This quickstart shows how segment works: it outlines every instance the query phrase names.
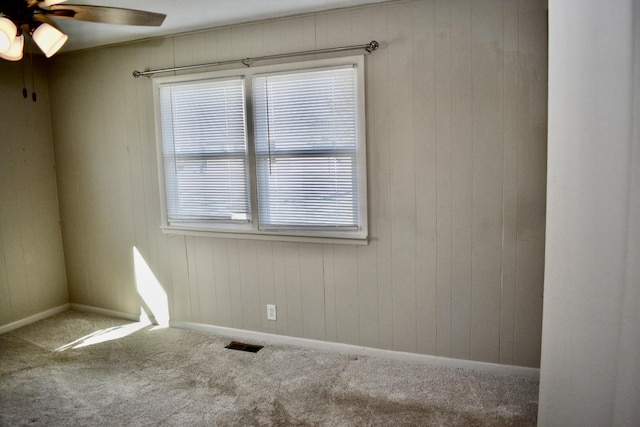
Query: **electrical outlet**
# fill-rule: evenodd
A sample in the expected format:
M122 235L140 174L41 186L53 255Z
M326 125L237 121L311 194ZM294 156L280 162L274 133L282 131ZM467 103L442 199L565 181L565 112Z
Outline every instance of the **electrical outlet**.
M271 304L267 304L267 319L270 320L276 320L276 305Z

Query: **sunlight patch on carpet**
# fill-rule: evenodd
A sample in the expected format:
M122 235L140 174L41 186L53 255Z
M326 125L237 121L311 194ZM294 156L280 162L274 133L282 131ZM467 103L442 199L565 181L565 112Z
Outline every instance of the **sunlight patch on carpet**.
M100 330L94 332L62 346L58 347L55 351L58 352L85 347L123 338L136 332L149 325L148 323L142 322L137 322L125 325L112 327Z

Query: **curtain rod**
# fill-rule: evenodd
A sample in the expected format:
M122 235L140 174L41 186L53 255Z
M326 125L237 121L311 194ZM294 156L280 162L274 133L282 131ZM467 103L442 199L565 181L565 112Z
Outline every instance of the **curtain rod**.
M179 71L216 66L226 65L230 64L241 63L248 67L252 65L253 62L265 60L285 58L297 56L335 52L355 50L363 49L369 53L373 52L379 47L379 43L374 40L366 44L340 47L320 49L280 54L257 57L222 61L210 63L153 70L141 71L135 70L132 75L136 78L143 76L149 76L160 73Z

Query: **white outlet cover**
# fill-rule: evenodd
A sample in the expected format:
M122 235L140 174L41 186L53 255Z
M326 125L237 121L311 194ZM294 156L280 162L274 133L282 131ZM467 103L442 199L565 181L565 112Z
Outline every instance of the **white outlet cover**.
M276 320L277 315L276 314L276 305L268 304L267 307L267 319L270 320Z

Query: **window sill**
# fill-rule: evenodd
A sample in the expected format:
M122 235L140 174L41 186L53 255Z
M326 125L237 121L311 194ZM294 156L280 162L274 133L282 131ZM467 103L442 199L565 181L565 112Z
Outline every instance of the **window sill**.
M224 238L251 240L262 240L288 242L331 244L360 245L364 246L368 245L368 237L343 236L330 235L322 236L312 236L289 234L263 232L235 231L215 230L204 228L185 227L173 226L162 226L161 229L166 234Z

